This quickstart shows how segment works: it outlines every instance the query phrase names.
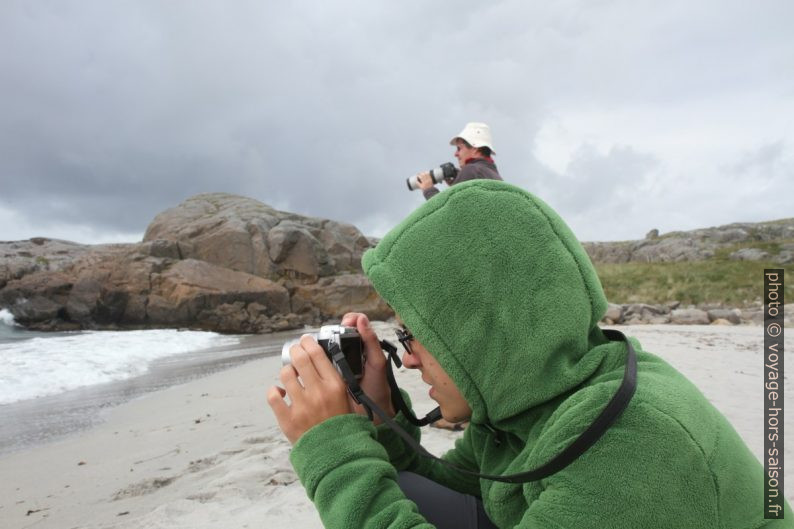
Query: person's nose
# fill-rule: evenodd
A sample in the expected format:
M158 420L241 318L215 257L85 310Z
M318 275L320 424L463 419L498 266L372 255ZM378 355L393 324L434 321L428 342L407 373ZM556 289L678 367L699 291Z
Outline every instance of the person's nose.
M418 358L416 354L411 354L407 352L403 352L402 361L403 365L407 368L411 369L415 369L421 366L421 363Z

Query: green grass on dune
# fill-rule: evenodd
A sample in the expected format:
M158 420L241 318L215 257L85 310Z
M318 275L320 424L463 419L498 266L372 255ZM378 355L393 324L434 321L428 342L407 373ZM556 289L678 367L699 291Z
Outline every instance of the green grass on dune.
M613 303L640 303L661 304L671 301L679 301L683 304L719 304L730 307L744 307L763 301L764 269L785 269L785 302L794 304L794 265L781 265L770 262L735 261L719 256L705 261L654 263L594 263L609 301Z

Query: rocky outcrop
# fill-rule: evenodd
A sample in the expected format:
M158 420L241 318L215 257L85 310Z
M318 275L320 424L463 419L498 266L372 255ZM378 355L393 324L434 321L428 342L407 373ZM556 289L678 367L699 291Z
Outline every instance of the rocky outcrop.
M158 214L146 230L143 242L168 241L175 245L179 258L200 260L226 268L274 280L286 277L306 283L314 283L321 277L360 272L360 257L371 244L354 226L329 220L306 217L279 211L253 199L221 193L196 195L176 207Z
M685 309L676 309L671 311L670 318L670 323L691 325L696 324L709 324L710 320L706 311L696 308L687 308Z
M652 305L648 304L609 304L607 311L601 322L606 325L612 325L663 324L668 323L682 325L722 325L755 324L763 323L763 307L759 305L743 309L705 306L701 307L691 306L681 308L676 301L665 304ZM794 325L794 304L784 305L784 320L786 325Z
M19 324L40 329L187 327L230 332L265 332L318 324L339 318L344 312L364 310L374 317L386 318L393 314L360 271L360 256L372 244L352 225L281 212L249 198L219 193L198 195L158 215L148 227L142 243L91 246L46 239L0 243L0 306L10 310Z
M0 244L0 289L4 288L9 281L23 277L24 275L40 271L56 271L68 265L75 259L91 250L91 246L60 240L37 237L25 241L5 242Z
M794 263L794 225L794 219L785 219L777 221L760 223L736 223L719 227L708 228L684 232L672 232L660 236L658 230L651 230L642 241L588 242L582 244L593 261L604 263L691 261L705 260L714 257L721 251L729 251L730 259L741 260L768 261L779 264L787 264Z
M365 237L352 225L279 211L251 198L219 193L197 195L155 217L139 244L86 245L44 238L0 243L0 308L8 308L19 324L38 329L185 327L231 332L268 332L338 320L345 311L363 311L378 320L394 315L361 272L360 261L363 252L378 242ZM719 255L736 260L762 260L780 263L794 263L794 218L758 224L733 224L722 227L661 235L652 229L644 240L607 243L583 243L595 262L664 261L692 261ZM762 308L682 307L673 302L662 305L641 304L610 304L603 321L607 324L677 323L682 324L733 324L764 321ZM784 313L792 314L791 304Z
M373 289L368 279L362 275L344 275L331 278L325 278L314 284L296 286L293 291L292 302L293 310L299 314L310 313L314 319L326 320L332 318L338 311L338 307L354 307L358 311L364 312L372 319L386 319L393 316L393 312Z

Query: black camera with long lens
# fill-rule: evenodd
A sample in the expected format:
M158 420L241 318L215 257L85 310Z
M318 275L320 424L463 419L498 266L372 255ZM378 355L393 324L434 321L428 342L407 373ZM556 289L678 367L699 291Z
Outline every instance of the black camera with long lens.
M451 163L447 162L439 166L428 171L434 184L442 183L443 182L449 183L458 175L458 169ZM414 190L419 189L418 175L415 175L406 179L409 190Z
M338 346L356 378L359 379L363 376L365 359L363 343L360 335L355 328L338 325L329 325L321 327L318 333L311 333L336 368L341 372L340 368L334 360L331 353L334 344ZM281 358L283 366L292 364L289 350L291 346L299 342L299 338L287 342L283 345Z

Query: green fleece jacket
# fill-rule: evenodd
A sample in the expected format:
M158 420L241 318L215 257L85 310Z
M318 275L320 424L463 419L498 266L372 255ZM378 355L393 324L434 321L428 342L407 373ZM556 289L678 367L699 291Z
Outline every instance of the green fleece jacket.
M536 468L556 455L590 425L618 388L624 374L626 344L607 341L597 325L606 308L606 300L591 261L567 226L551 208L529 193L500 181L475 180L458 185L426 202L362 257L364 270L381 296L394 308L413 335L437 359L461 391L473 411L470 427L443 458L483 474L512 474ZM523 484L508 484L470 477L414 453L386 426L373 427L362 415L337 416L309 430L295 445L290 459L327 528L430 527L394 481L398 470L414 471L456 490L481 497L488 516L500 528L725 528L794 527L790 506L786 505L785 521L763 520L763 468L728 422L684 376L633 341L638 357L638 390L624 413L598 442L567 468L545 479ZM418 438L420 433L399 415L397 420Z

